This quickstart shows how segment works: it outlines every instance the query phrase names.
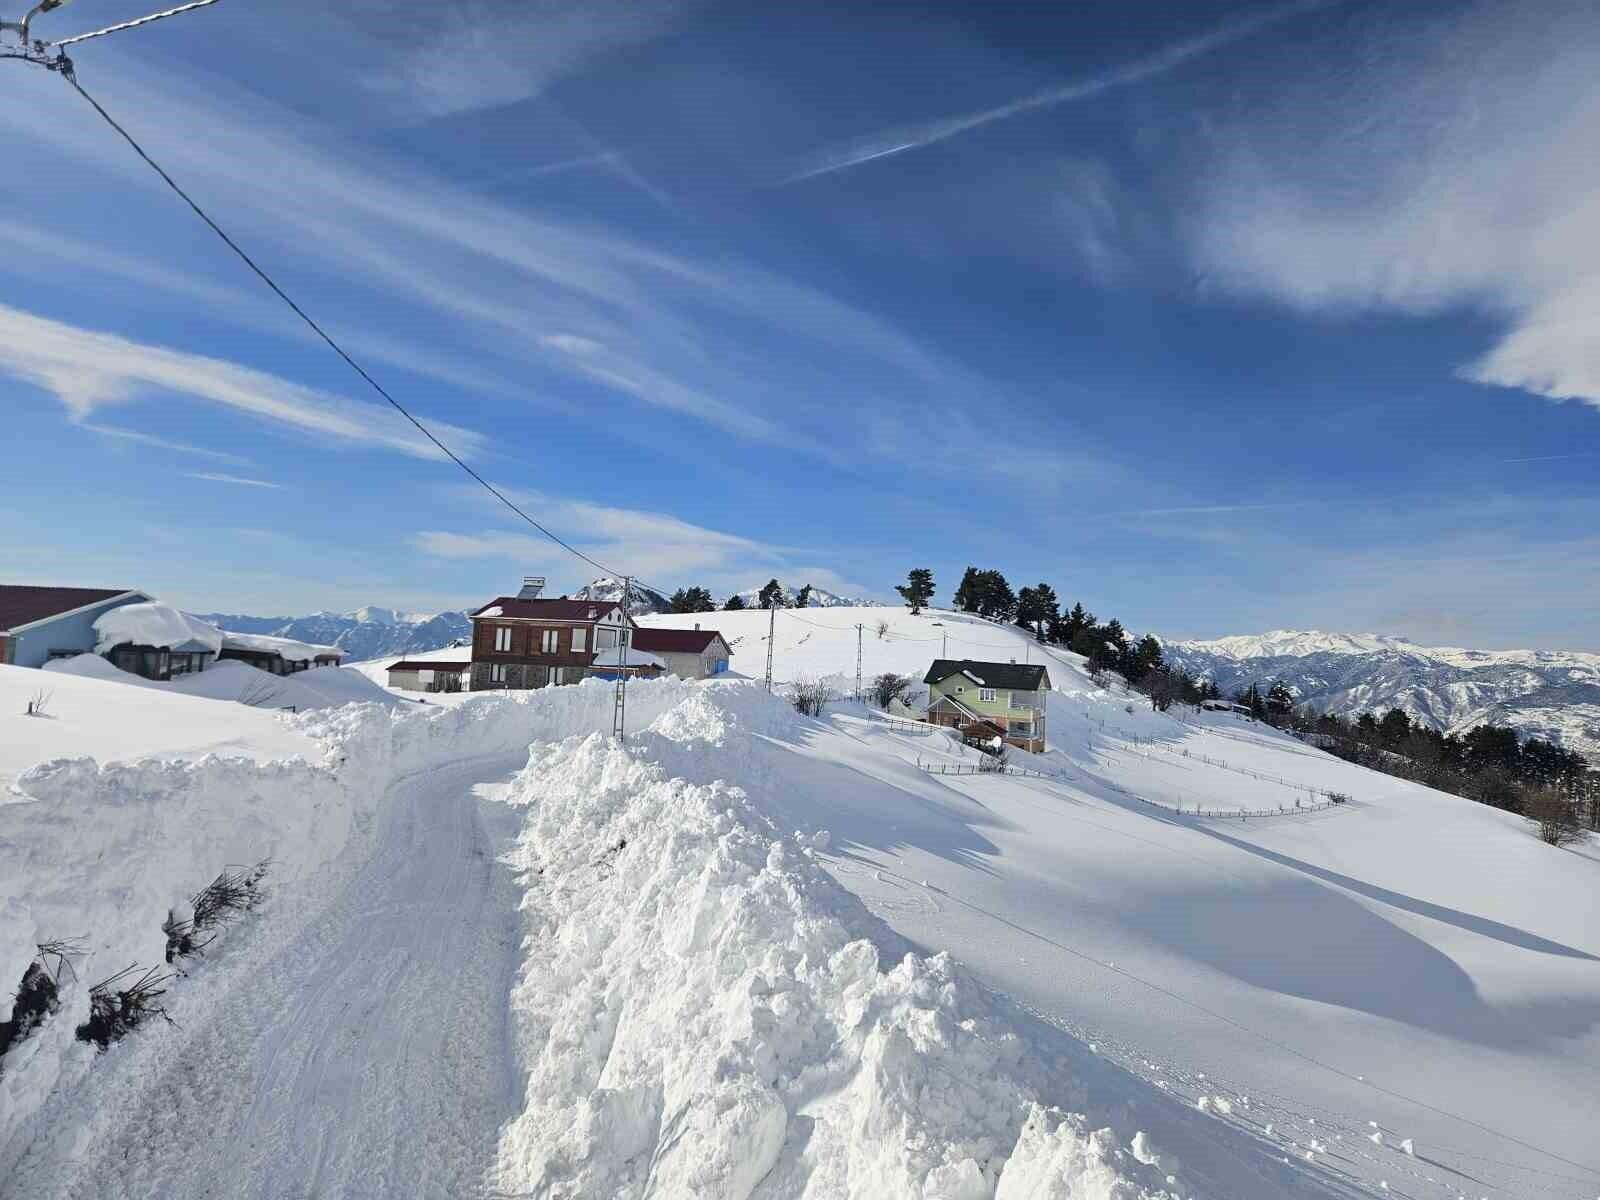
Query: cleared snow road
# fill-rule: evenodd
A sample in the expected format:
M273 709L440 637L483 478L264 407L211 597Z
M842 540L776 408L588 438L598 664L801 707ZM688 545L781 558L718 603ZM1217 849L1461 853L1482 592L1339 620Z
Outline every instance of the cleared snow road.
M481 784L510 774L522 760L479 762L428 773L397 785L369 837L358 838L320 899L286 895L254 933L226 973L200 969L173 992L175 1028L157 1024L106 1055L88 1079L99 1098L94 1126L84 1127L81 1097L40 1115L62 1134L37 1138L0 1189L5 1197L239 1197L308 1200L313 1197L468 1197L481 1194L483 1170L493 1161L498 1128L519 1107L520 1087L507 1021L507 998L521 934L511 873L496 861L517 820L512 810L483 798Z

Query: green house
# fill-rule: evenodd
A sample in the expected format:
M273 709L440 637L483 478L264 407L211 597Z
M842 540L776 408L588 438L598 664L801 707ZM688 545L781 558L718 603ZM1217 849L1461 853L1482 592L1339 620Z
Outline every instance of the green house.
M1034 753L1045 750L1046 698L1052 685L1044 665L936 659L923 679L930 688L926 721L978 737L1000 736L1009 744Z

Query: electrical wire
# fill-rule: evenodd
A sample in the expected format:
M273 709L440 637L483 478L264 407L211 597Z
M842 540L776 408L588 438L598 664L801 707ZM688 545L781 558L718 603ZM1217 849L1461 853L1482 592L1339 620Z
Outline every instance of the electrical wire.
M94 110L253 273L275 294L330 348L385 401L404 417L440 451L508 509L555 544L582 561L615 578L624 578L626 573L613 570L572 545L534 518L469 465L392 395L294 300L284 290L151 156L140 144L78 81L69 66L59 72ZM201 1L145 19L151 20L201 6ZM650 588L648 584L630 575L637 587ZM202 0L206 5L216 0Z
M97 30L45 43L47 45L62 47L117 32L137 27L217 3L219 0L193 0L191 2L166 10Z

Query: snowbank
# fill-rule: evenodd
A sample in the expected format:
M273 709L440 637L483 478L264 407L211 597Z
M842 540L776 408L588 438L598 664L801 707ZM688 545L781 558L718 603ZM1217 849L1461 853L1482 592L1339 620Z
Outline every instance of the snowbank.
M1162 1196L1134 1181L1161 1178L1114 1149L1112 1138L1049 1106L1080 1099L1068 1084L1047 1095L1035 1054L1002 1006L965 978L945 955L884 960L870 933L883 930L814 860L810 840L784 835L762 790L688 781L673 768L694 764L697 777L755 775L748 747L796 727L792 711L754 687L732 684L695 688L624 749L596 734L536 751L507 798L529 809L515 862L528 873L526 959L513 999L528 1076L525 1111L503 1130L495 1187L509 1193L554 1197L695 1197L742 1200L759 1188L762 1197L1091 1198Z
M232 701L267 711L307 710L351 703L377 703L393 706L403 703L362 672L342 667L319 667L282 677L236 660L222 660L204 671L185 674L168 681L149 680L117 668L104 658L88 654L50 661L43 669L54 675L70 675L115 682L204 699Z
M121 644L187 649L215 654L222 648L223 635L214 627L158 602L127 604L111 610L95 620L94 627L98 636L96 651L103 654Z
M119 670L94 654L59 661L43 671L0 665L0 806L8 802L12 782L27 769L49 759L90 755L102 762L149 757L197 759L208 753L223 753L263 761L300 755L314 757L319 753L316 743L287 726L276 712L215 703L174 693ZM47 699L43 716L24 716L28 703L41 694ZM0 1004L9 996L9 983L0 980Z
M262 763L210 754L195 761L146 761L103 765L87 758L58 758L22 772L15 785L20 801L0 806L0 1019L8 1018L12 993L40 941L80 936L84 950L60 1012L5 1057L0 1076L0 1145L53 1088L86 1070L93 1051L72 1040L72 1029L88 1015L88 986L132 963L161 964L166 946L161 921L226 866L272 859L270 886L279 887L304 877L336 856L393 782L410 774L469 758L521 754L535 737L557 739L610 726L613 688L600 680L526 693L494 693L456 707L351 705L280 719L321 749L321 762L298 758ZM666 708L687 686L666 679L630 685L629 708L644 723ZM158 725L184 706L215 707L185 698L128 692L150 709L149 723Z

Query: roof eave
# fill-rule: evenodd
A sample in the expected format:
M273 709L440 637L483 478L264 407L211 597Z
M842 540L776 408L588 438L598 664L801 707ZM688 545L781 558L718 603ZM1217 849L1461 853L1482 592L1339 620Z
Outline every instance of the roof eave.
M82 613L107 604L135 597L141 598L141 602L154 602L154 598L141 591L131 590L124 592L53 614L0 631L7 636L20 634L41 625Z

